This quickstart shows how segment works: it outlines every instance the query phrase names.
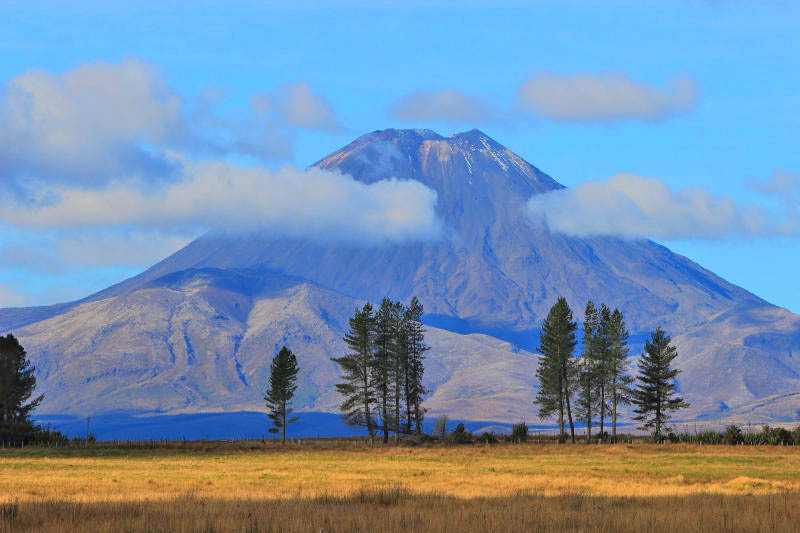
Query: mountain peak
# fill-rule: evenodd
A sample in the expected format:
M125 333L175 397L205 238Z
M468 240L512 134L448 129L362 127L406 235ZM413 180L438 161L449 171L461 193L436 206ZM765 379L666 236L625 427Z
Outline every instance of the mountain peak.
M487 199L515 198L514 202L527 200L530 196L563 187L553 179L478 129L452 134L448 138L428 129L392 129L374 131L361 136L346 146L317 162L314 166L330 170L336 169L361 181L369 183L391 178L411 179L419 181L437 191L441 200L458 199L452 193L454 184L470 185L470 191L462 190L465 202L483 202ZM479 195L476 187L482 187Z

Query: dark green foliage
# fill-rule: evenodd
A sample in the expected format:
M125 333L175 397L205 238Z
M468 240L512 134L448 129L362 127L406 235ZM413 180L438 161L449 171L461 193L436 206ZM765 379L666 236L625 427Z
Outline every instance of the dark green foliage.
M433 436L442 438L446 435L447 431L447 424L449 419L447 415L440 415L435 421L432 433Z
M376 396L374 377L374 319L372 305L367 302L361 310L356 310L349 322L350 328L344 339L350 351L346 356L331 359L341 367L344 383L335 384L337 391L344 396L344 400L340 406L345 422L349 425L366 427L370 440L374 440L374 433L376 426L374 415Z
M476 440L480 443L489 444L495 444L499 442L498 439L493 432L485 432Z
M24 349L12 334L0 337L0 441L15 444L25 444L31 442L40 428L31 421L30 415L43 399L43 395L31 399L36 386L35 368L30 362Z
M395 402L395 384L394 373L397 369L397 362L393 359L397 353L395 346L398 330L399 318L395 304L389 298L384 298L374 318L374 350L371 367L373 383L378 404L379 427L383 429L383 442L388 443L390 429L394 427L396 420L392 407ZM399 396L397 399L399 411Z
M421 320L423 315L423 307L415 295L411 300L405 311L403 320L404 326L404 338L407 345L406 351L407 355L406 374L406 395L407 410L409 414L407 431L411 431L412 423L414 427L414 432L418 435L422 433L422 426L426 409L422 405L423 398L428 392L423 385L425 353L430 349L425 343L424 336L424 328Z
M575 439L570 400L577 383L578 369L573 353L576 344L575 333L577 327L565 298L560 297L551 309L541 328L539 349L540 357L536 374L539 384L539 391L534 402L539 408L539 417L545 419L557 414L559 426L559 440L566 440L565 427L565 414L569 421L571 438L574 444Z
M528 433L528 428L525 422L522 421L512 426L511 437L512 442L519 443L526 442Z
M723 444L732 445L737 445L743 443L743 435L741 429L734 425L730 425L726 427L726 428L721 440Z
M448 435L448 441L457 444L472 444L472 436L470 432L466 430L463 423L459 423L456 427L453 432Z
M598 338L599 320L598 313L591 299L586 305L583 324L583 334L581 355L578 362L579 367L577 388L578 392L576 404L576 418L586 424L587 432L587 443L592 441L592 423L599 410L599 381L601 374L599 370L600 360L598 353Z
M608 345L609 353L607 359L608 392L610 397L610 403L612 422L611 442L616 442L616 433L619 407L623 405L629 405L632 400L631 386L635 380L629 375L629 365L628 356L629 352L628 343L629 334L622 313L616 309L612 312L608 333Z
M633 401L636 415L634 419L643 423L639 428L653 432L655 440L660 440L664 430L666 422L671 418L671 412L689 406L682 398L676 396L675 378L680 371L671 367L672 362L677 356L677 350L670 345L671 339L661 328L657 328L651 335L645 346L645 351L639 362L639 380Z
M291 403L297 388L296 382L298 370L296 356L284 345L271 362L269 382L265 397L266 404L269 410L268 417L272 420L273 426L269 431L273 433L281 432L281 441L285 443L287 424L297 421L299 417L288 417L292 412Z
M421 435L425 410L422 406L423 397L427 392L422 383L424 372L425 353L429 348L424 341L424 328L421 321L424 309L415 296L406 309L401 303L384 298L377 312L373 314L373 307L368 303L350 319L350 330L344 339L351 352L344 357L332 358L341 368L345 382L336 385L337 391L346 398L340 407L348 424L366 427L372 441L375 430L382 430L384 443L388 442L390 431L395 434L395 443L399 443L401 433L414 433Z
M762 443L772 445L788 445L793 443L792 434L784 428L780 427L775 428L765 425L762 429Z

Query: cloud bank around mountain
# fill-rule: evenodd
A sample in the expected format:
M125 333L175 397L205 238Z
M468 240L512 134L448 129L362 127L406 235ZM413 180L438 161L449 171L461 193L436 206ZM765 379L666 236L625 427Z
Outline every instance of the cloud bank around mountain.
M545 219L551 231L579 237L606 236L617 236L630 239L654 238L668 240L691 238L715 239L733 237L760 237L795 236L798 231L797 219L760 205L739 203L728 197L715 195L703 187L673 190L662 180L627 174L618 174L604 181L591 181L582 183L573 188L563 189L532 197L526 205L531 216ZM752 184L767 190L780 190L781 197L800 194L800 179L786 179L783 173L778 173L766 181Z
M687 76L677 76L664 88L635 81L618 73L562 75L541 71L522 82L512 98L514 105L504 107L485 97L470 96L457 90L427 91L404 95L389 108L393 117L406 121L439 121L458 124L469 123L511 123L539 118L560 122L601 123L628 121L658 121L690 112L696 107L699 93L696 82Z
M51 194L52 200L20 210L13 206L0 207L0 219L7 224L29 229L144 228L166 232L189 233L208 230L249 231L266 231L300 237L371 244L383 241L398 241L436 238L440 229L435 212L436 193L418 182L392 179L366 184L340 173L315 169L301 170L288 166L275 170L218 162L188 163L182 164L182 178L156 189L116 184L97 190L70 188L54 189Z

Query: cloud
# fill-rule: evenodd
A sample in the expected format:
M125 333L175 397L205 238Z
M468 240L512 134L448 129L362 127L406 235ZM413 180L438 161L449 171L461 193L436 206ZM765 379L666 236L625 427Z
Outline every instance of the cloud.
M520 85L517 96L518 106L521 110L533 113L538 116L562 122L609 122L627 120L654 121L689 112L696 106L698 90L695 81L685 76L678 76L664 89L636 82L618 73L561 75L541 71Z
M215 105L222 97L221 91L207 92L193 102L187 102L172 89L153 65L134 59L127 59L118 64L90 63L59 74L39 69L30 70L12 79L0 94L0 187L18 198L38 200L43 188L50 185L78 185L86 187L101 187L113 181L169 181L177 169L169 152L177 151L192 156L209 156L247 155L261 161L284 160L291 157L294 133L301 129L341 131L340 123L330 106L304 82L283 85L272 91L255 96L252 107L244 118L233 113L222 115L214 111Z
M533 217L543 217L552 231L580 237L611 235L632 239L653 238L663 239L790 236L796 234L798 226L758 206L739 204L729 197L717 196L700 187L673 191L662 180L627 174L618 174L605 181L584 182L571 189L563 189L532 197L526 206Z
M76 182L91 183L103 182L113 175L168 173L170 166L157 152L150 150L146 146L173 145L186 136L186 128L182 116L182 100L169 89L153 67L137 60L127 60L117 65L98 63L87 64L59 75L36 69L13 78L8 85L4 100L0 105L0 180L12 176L25 179L35 178L64 183Z
M665 88L638 83L618 73L561 75L540 71L518 86L515 106L505 107L484 98L470 96L456 90L426 91L405 95L394 102L390 108L391 116L408 122L425 121L439 121L451 123L511 123L529 121L533 118L541 118L564 122L596 123L631 120L656 121L692 111L696 107L698 90L696 83L690 77L678 76Z
M444 90L442 91L424 91L403 96L392 105L390 112L393 116L401 120L408 121L433 120L451 123L486 123L500 120L500 111L487 101L481 98L471 97L454 90Z
M183 178L157 190L116 184L100 190L65 188L55 191L57 201L20 210L14 206L0 207L0 220L7 224L29 229L122 228L152 229L169 233L216 229L236 231L268 231L293 236L364 243L435 238L438 234L440 224L435 214L436 193L418 182L392 179L366 184L338 172L330 172L314 168L304 171L288 166L275 171L220 162L184 163Z
M343 129L337 117L327 102L321 95L314 93L306 82L302 81L297 83L285 84L270 92L257 94L251 97L250 103L254 113L259 117L275 118L281 123L287 126L312 130L320 130L334 132L342 131Z
M31 300L30 296L22 293L7 284L0 284L0 308L16 307L20 307L31 304Z

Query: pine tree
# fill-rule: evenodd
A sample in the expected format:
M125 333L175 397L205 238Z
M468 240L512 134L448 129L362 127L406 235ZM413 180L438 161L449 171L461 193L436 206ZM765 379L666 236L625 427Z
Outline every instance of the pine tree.
M616 308L611 316L611 325L609 335L609 342L610 350L609 365L610 389L612 417L612 442L616 442L616 434L619 406L630 404L632 394L630 389L633 379L628 373L628 357L629 349L627 343L629 336L622 313Z
M391 406L394 402L393 394L394 390L393 370L395 366L394 357L396 353L394 345L396 338L396 326L398 321L395 304L387 298L383 298L374 320L374 335L373 380L379 405L380 425L383 432L383 440L384 444L388 443L390 428L394 427Z
M269 384L264 399L269 410L268 417L272 420L273 426L269 431L274 434L280 432L282 444L285 444L287 424L297 421L300 417L293 417L287 418L293 411L291 404L297 388L296 382L298 370L296 356L284 345L271 362Z
M403 400L405 396L405 384L407 379L408 359L408 346L407 329L405 321L405 309L401 302L395 302L393 313L394 318L392 364L392 374L393 390L392 395L394 402L393 422L394 426L395 443L399 445L400 435L403 430Z
M374 372L374 318L372 304L366 303L361 310L356 310L354 315L349 321L350 331L345 335L344 339L351 352L341 358L332 358L341 368L345 382L336 384L337 391L345 397L340 407L343 413L343 418L348 425L361 426L366 427L371 442L374 442L374 433L376 425L373 418L376 401L375 385L373 380Z
M586 305L583 324L583 342L579 366L578 389L578 399L576 407L577 418L586 424L587 432L587 444L591 442L591 436L593 416L598 412L598 360L597 347L598 313L591 299Z
M644 352L638 364L639 374L638 378L639 382L633 399L635 416L635 420L642 422L640 429L652 431L656 439L661 440L666 423L671 417L670 412L690 406L683 399L676 396L675 376L680 372L670 366L678 354L676 348L670 345L671 338L659 327L651 334L651 338L646 343Z
M565 298L560 297L550 310L540 332L539 365L536 372L540 388L534 403L539 406L539 416L543 419L548 418L554 414L558 414L560 440L565 440L564 415L568 417L572 442L575 443L574 427L570 403L570 398L576 385L577 367L573 354L576 343L575 334L577 327Z
M25 350L11 333L0 337L0 441L16 443L24 443L30 440L39 428L30 419L30 414L42 402L43 394L31 400L36 386L35 368L28 359Z
M413 423L414 427L414 432L418 435L422 433L422 427L425 411L421 404L424 396L428 392L423 385L424 366L425 352L429 350L424 340L424 328L421 321L423 314L423 306L414 295L405 311L404 320L406 332L408 360L407 367L406 396L407 409L409 414L408 419L409 433Z
M608 408L608 397L610 378L610 360L611 344L610 340L611 322L611 312L604 302L598 314L598 324L595 341L597 357L597 363L596 367L597 377L599 409L599 424L600 438L605 438L605 420L607 416Z

